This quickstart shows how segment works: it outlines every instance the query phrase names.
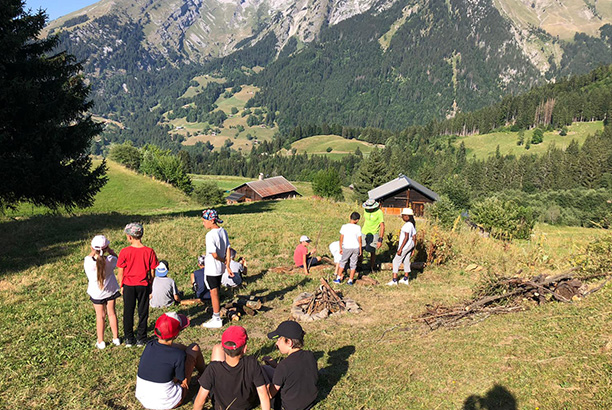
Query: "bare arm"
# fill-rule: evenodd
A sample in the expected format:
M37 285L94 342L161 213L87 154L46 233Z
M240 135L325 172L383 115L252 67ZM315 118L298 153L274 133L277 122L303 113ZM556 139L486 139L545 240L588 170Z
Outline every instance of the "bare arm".
M231 260L231 248L228 246L226 250L225 262L227 271L229 276L230 277L234 277L234 273L232 271L230 266Z
M404 247L408 241L409 239L409 233L405 233L405 235L404 239L402 243L398 248L397 253L398 256L400 256Z
M117 279L120 286L120 290L123 295L123 285L122 280L123 278L124 268L117 268Z
M202 387L201 386L196 397L194 401L193 410L202 410L210 392Z
M307 261L308 253L304 254L302 259L302 264L304 271L305 274L308 274L308 270Z
M377 244L376 246L378 250L382 245L382 241L384 237L385 230L385 226L384 222L381 222L380 224L379 239Z
M340 253L342 256L343 252L342 250L343 248L343 242L344 236L342 233L340 236L339 245Z
M271 382L268 386L269 390L269 397L272 398L277 394L280 389L281 386L276 385L272 383Z
M264 385L257 387L257 392L260 400L261 406L261 410L270 410L270 399L268 395L268 390L265 384ZM195 410L195 402L194 404L194 410Z

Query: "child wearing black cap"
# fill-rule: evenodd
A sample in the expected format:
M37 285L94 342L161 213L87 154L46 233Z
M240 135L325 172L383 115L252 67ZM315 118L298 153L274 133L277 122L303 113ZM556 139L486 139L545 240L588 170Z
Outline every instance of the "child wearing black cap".
M181 330L189 325L189 319L184 315L173 312L168 312L163 314L157 319L154 332L158 339L148 342L143 352L139 363L136 386L136 397L146 409L172 409L178 407L185 398L194 368L200 373L204 372L205 364L201 351L198 345L194 343L187 346L174 342Z
M293 410L305 410L310 409L314 406L318 393L317 385L318 377L318 371L316 359L311 351L302 350L304 343L304 332L301 326L296 321L283 321L275 331L268 333L268 338L275 340L280 353L288 356L273 369L275 362L269 362L270 366L263 366L271 377L272 381L268 386L270 397L274 399L274 409Z
M270 402L265 379L260 366L254 356L245 356L248 338L246 330L240 326L229 326L222 335L222 342L213 347L210 363L203 375L199 378L200 388L194 402L193 410L202 410L207 399L210 395L214 410L224 409L241 410L255 409L260 403L262 410L270 410Z

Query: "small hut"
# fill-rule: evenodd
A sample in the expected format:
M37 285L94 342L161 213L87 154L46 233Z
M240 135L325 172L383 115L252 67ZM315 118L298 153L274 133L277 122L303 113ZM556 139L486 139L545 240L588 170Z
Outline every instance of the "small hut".
M423 214L425 204L434 202L439 199L438 194L420 184L404 175L400 173L399 177L367 192L370 198L374 199L379 202L381 208L385 214L399 215L402 208L408 207L413 209L415 215L420 216Z
M260 179L258 180L245 183L233 189L231 194L226 199L228 204L243 202L248 202L264 200L269 200L293 198L297 196L301 196L293 185L282 176L263 179L263 175L260 175Z

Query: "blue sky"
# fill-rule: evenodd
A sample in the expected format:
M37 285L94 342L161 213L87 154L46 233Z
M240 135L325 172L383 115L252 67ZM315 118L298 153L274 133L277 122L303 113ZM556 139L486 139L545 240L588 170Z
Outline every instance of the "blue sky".
M80 9L86 6L96 3L99 0L26 0L26 9L30 8L35 11L41 8L46 10L50 20L52 20Z

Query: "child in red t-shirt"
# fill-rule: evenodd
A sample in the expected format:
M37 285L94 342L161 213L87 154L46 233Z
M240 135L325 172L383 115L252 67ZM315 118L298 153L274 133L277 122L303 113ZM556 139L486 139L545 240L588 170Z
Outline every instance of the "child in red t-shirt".
M130 223L123 229L130 245L120 251L117 263L117 275L124 301L123 321L125 342L126 347L131 347L135 342L138 346L142 346L146 343L147 335L147 326L149 311L149 297L153 277L152 272L159 264L154 250L143 245L141 241L144 230L142 225L138 223ZM139 319L136 338L134 336L134 311L138 302L138 315Z

